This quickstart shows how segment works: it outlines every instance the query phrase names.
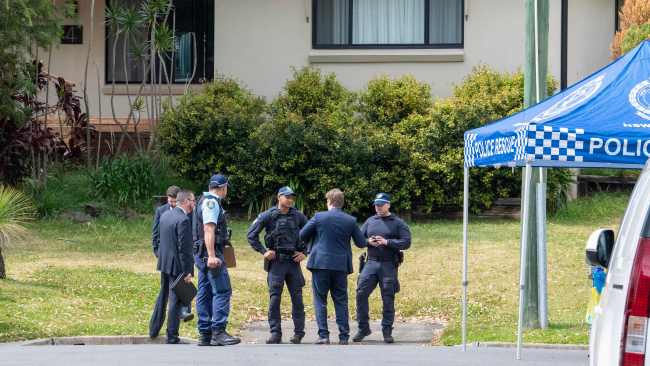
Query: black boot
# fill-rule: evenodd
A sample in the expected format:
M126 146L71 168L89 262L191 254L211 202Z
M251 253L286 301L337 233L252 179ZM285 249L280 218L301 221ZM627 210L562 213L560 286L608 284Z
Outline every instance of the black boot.
M215 346L222 346L235 345L241 342L241 340L228 334L226 330L219 330L217 331L213 331L210 343L210 345Z
M359 342L363 341L363 339L371 334L370 328L365 330L359 329L353 338L353 342Z
M304 336L304 334L300 335L301 334L294 334L290 340L291 343L294 344L300 344Z
M200 346L211 346L211 333L200 333L197 345Z
M280 344L282 341L282 337L281 333L271 333L271 336L266 340L266 344Z
M382 330L383 334L384 342L385 343L389 344L394 343L394 339L392 336L392 328L386 328Z

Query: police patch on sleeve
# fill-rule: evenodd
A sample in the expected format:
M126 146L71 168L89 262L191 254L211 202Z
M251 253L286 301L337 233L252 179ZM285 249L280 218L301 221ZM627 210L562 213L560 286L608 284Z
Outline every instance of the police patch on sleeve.
M215 199L208 199L204 201L202 213L203 217L203 224L212 223L217 223L220 212L220 208Z
M210 209L214 209L216 204L215 203L213 200L207 200L206 203L207 208Z

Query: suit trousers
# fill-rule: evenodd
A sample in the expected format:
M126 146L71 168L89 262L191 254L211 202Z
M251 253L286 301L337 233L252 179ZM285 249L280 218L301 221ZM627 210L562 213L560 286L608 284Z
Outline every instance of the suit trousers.
M314 302L314 306L318 328L318 334L320 338L329 338L329 333L327 321L327 299L328 293L330 293L335 307L336 321L339 331L339 340L349 340L349 319L348 304L347 281L348 272L343 271L316 269L312 269L312 282Z
M161 272L161 285L160 290L149 324L149 333L150 337L154 338L158 336L164 322L166 313L167 313L167 337L169 338L178 337L180 322L180 316L183 306L176 296L176 295L170 288L171 283L179 276L175 275L171 275Z

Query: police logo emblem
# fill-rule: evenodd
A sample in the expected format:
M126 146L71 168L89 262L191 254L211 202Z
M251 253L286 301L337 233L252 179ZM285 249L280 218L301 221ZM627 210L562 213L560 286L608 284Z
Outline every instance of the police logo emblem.
M639 83L631 90L629 94L628 99L630 103L637 111L638 116L647 120L650 120L650 78Z
M207 208L210 209L214 209L216 204L214 200L207 200L206 203Z
M605 75L603 74L586 83L559 101L543 112L539 114L532 119L532 122L542 122L556 117L561 115L565 112L574 108L583 103L595 95L602 85Z
M382 194L377 194L376 197L376 199L381 199L382 198Z

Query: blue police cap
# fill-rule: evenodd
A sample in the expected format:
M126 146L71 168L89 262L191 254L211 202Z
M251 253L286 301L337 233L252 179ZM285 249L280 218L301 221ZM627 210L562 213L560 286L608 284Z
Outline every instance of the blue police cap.
M286 186L284 186L278 190L278 195L287 196L295 196L296 194L290 187Z
M378 193L375 197L374 201L374 205L382 205L388 203L390 203L391 196L389 194L385 193Z
M228 178L225 176L221 174L216 174L211 177L211 178L209 182L209 188L219 188L228 185Z

